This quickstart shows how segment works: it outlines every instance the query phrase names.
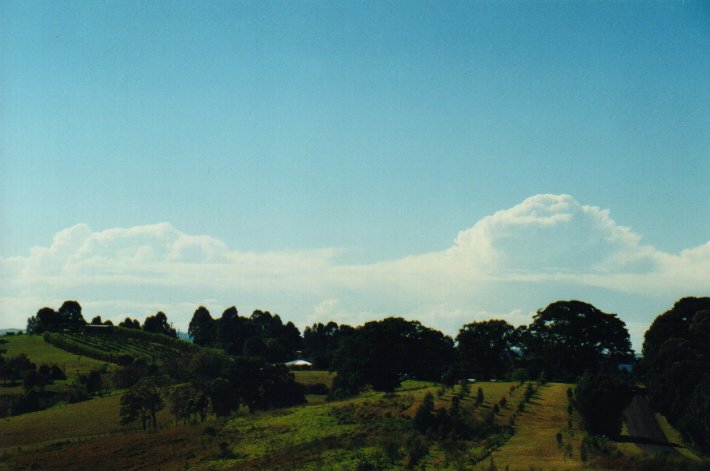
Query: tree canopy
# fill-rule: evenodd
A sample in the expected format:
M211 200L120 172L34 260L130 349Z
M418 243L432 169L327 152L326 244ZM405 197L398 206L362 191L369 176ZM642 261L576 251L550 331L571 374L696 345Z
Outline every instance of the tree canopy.
M272 314L268 311L255 310L250 317L239 316L237 309L233 306L225 310L220 318L214 320L206 308L200 306L195 312L190 323L189 332L197 345L220 348L232 355L239 356L253 356L262 358L268 361L280 363L293 359L301 348L302 342L300 332L292 322L283 323L278 314Z
M358 328L351 335L344 339L335 355L332 366L338 373L332 388L352 392L365 384L371 385L375 390L392 391L399 385L403 377L408 376L421 379L439 380L454 358L453 340L438 331L426 327L417 321L407 321L401 318L390 317L380 321L369 322Z
M144 331L149 332L165 335L172 337L177 337L176 331L168 322L166 314L161 311L159 311L156 315L147 317L144 322L143 329Z
M514 340L515 328L503 320L490 320L479 322L475 322L462 326L456 338L457 354L461 372L461 376L483 379L503 378L506 373L512 369L514 358Z
M651 405L666 416L684 435L687 439L706 452L710 451L710 370L710 297L698 298L682 298L668 311L658 316L645 334L641 367L647 385Z
M634 359L629 336L625 323L614 314L605 313L590 304L578 301L557 301L538 311L530 325L524 333L523 348L528 368L535 373L543 373L549 378L569 381L573 381L586 371L597 371L604 368L616 369L619 363L630 362Z
M200 306L195 312L189 325L188 332L194 343L201 346L208 346L214 344L216 336L216 324L209 311L204 306Z
M27 322L27 334L41 334L45 332L60 332L66 330L78 330L83 328L86 324L82 314L82 309L80 305L77 301L65 301L58 311L48 307L41 308L35 316L29 318Z

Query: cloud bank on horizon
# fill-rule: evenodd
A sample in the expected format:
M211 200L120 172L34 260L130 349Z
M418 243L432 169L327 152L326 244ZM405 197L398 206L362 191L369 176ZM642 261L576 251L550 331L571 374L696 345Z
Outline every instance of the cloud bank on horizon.
M656 315L669 308L678 297L710 294L710 242L671 255L644 244L640 235L612 220L608 210L578 203L572 196L541 194L483 218L456 236L452 246L439 251L369 264L340 264L341 248L301 251L243 252L211 236L186 234L168 223L95 231L81 223L57 233L48 247L33 247L28 255L0 259L2 326L23 328L27 318L45 305L57 307L66 299L79 299L88 319L96 315L116 321L128 316L140 319L161 309L184 331L197 305L204 304L218 317L224 308L236 304L245 316L255 308L269 309L303 328L313 322L333 320L353 324L392 315L402 315L454 334L464 323L496 317L517 325L529 322L533 312L558 299L582 299L608 312L616 312L627 322L636 348L640 348L642 334Z

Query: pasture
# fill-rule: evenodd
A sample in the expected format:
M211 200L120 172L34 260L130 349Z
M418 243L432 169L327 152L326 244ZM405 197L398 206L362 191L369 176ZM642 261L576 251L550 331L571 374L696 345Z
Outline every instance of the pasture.
M44 364L56 364L64 371L68 378L75 376L79 373L85 373L91 370L103 366L103 362L81 355L71 353L49 344L44 341L42 336L36 335L15 335L1 337L8 342L2 346L6 349L5 357L9 357L16 356L22 353L26 354L30 360L37 365Z

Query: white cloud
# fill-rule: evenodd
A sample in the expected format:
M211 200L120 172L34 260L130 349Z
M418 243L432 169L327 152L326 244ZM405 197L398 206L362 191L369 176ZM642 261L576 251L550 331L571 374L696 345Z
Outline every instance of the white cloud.
M635 324L636 332L683 295L707 295L710 284L710 243L670 255L643 243L640 236L613 221L608 210L580 204L569 195L535 195L513 207L485 217L456 236L451 247L443 251L412 255L398 260L362 265L337 264L338 249L262 253L237 251L211 236L185 234L167 223L94 231L81 223L58 233L49 246L32 248L28 256L0 259L0 325L23 326L26 318L45 305L58 307L64 299L80 299L87 318L100 313L106 318L141 317L162 308L177 325L184 328L197 305L206 303L216 317L230 305L257 307L279 312L302 327L315 321L334 321L357 324L386 315L402 315L453 333L464 323L499 316L514 324L528 323L532 312L557 299L583 298L601 307L609 300L619 303L608 308ZM652 306L653 312L640 312L641 306Z
M462 257L475 259L488 272L501 274L515 271L541 273L571 273L610 272L620 270L648 270L655 262L653 248L640 244L640 237L628 228L617 225L610 217L608 211L594 206L581 205L569 195L536 195L509 209L500 211L483 219L470 228L459 233L451 250Z

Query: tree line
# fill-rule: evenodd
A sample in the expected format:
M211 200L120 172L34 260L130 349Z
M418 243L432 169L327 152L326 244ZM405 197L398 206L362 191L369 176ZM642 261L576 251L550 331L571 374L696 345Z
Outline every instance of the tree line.
M672 308L656 318L646 333L643 348L643 356L638 373L648 388L648 397L652 407L666 416L671 423L680 431L688 441L706 453L710 452L710 298L689 298L680 299Z
M87 323L83 316L81 306L77 301L69 300L64 302L58 310L48 307L43 307L33 316L27 319L26 331L28 335L72 331L83 331ZM166 314L160 311L154 315L147 316L142 326L139 320L127 317L119 323L119 327L142 330L148 332L165 335L176 338L177 332L168 321ZM98 326L114 326L111 320L102 321L101 316L95 316L89 325Z
M465 324L453 338L418 322L392 316L356 327L333 322L317 323L305 328L303 336L292 322L284 323L278 314L256 309L250 316L240 316L235 306L227 309L216 319L202 305L193 314L188 331L194 343L225 357L203 370L192 368L188 383L172 396L176 417L203 417L205 403L213 413L226 413L242 404L254 410L301 400L301 394L280 364L299 357L312 361L316 368L337 372L329 394L332 399L351 396L368 387L381 391L392 391L406 378L435 381L447 385L470 379L535 379L578 382L574 402L590 428L604 434L612 434L619 427L618 414L631 397L631 383L618 366L635 363L625 323L617 316L580 301L557 301L536 312L530 324L516 327L503 320L496 319ZM666 416L690 441L703 450L709 450L710 412L710 298L684 298L654 321L645 336L643 358L635 377L647 384L650 403ZM77 301L66 301L58 311L44 307L28 320L28 333L56 332L83 328L86 324ZM142 326L137 320L126 318L119 326L175 337L175 332L163 312L146 318ZM289 391L289 400L272 399L278 388ZM257 398L248 396L262 384L279 385L262 388ZM140 376L131 385L138 384L143 378L157 376L154 371ZM96 316L91 324L108 324Z

